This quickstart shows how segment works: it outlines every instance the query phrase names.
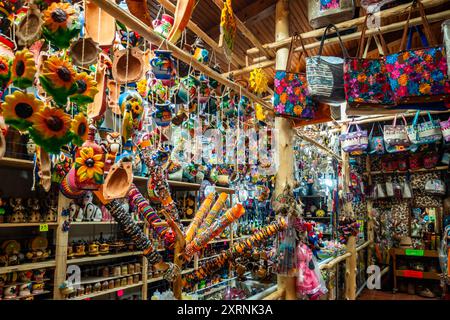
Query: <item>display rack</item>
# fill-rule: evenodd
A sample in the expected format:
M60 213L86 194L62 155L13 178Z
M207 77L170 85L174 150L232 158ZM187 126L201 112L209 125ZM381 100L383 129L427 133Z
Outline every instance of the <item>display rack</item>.
M164 280L162 276L148 279L148 263L141 251L136 251L102 255L73 258L67 258L68 232L63 231L62 225L68 218L61 215L62 210L68 206L69 200L60 193L58 197L58 218L57 222L28 223L0 223L0 228L27 228L29 227L38 228L42 225L46 225L50 228L55 228L55 248L56 246L55 258L51 260L3 267L0 267L0 274L19 271L24 271L45 268L54 268L54 278L53 291L47 291L44 293L52 293L55 300L65 299L59 289L59 285L66 280L66 275L67 265L83 264L100 261L114 260L129 257L137 257L142 256L142 270L141 275L142 279L138 283L112 289L95 292L85 295L68 299L69 300L84 300L111 294L123 290L141 288L141 293L142 299L147 300L147 294L148 284ZM29 171L33 169L33 161L29 160L17 159L5 157L0 160L0 168L6 168ZM176 191L198 191L201 184L175 181L169 181L169 186ZM118 225L115 221L86 222L71 222L69 226L79 228L85 226ZM189 273L195 270L195 268L183 269L179 278L174 283L174 291L178 297L181 297L181 275ZM224 192L230 194L234 194L234 189L231 188L216 186L216 192ZM134 176L134 182L138 185L142 185L148 181L146 177ZM232 235L229 239L213 240L209 243L230 242L231 246L235 240ZM178 241L178 248L176 245L175 257L179 256L184 250L184 246ZM148 226L147 222L138 222L144 226L144 232L148 235ZM181 223L190 223L193 219L182 219ZM194 256L194 265L198 265L198 256ZM182 261L175 258L175 263L182 265ZM159 252L167 250L165 249L158 249ZM237 239L243 239L243 237Z

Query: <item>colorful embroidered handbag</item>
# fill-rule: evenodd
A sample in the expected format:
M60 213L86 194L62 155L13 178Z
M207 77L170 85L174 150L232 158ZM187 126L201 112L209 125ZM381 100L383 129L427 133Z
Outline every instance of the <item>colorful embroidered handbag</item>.
M385 148L383 136L383 132L380 124L378 124L379 129L382 135L373 137L373 135L374 125L373 125L369 135L369 154L374 154L383 155L385 152Z
M333 120L331 114L330 106L328 104L318 103L317 104L317 111L314 112L314 117L311 119L294 119L294 127L299 127L314 124L316 124L328 122Z
M278 70L275 75L274 84L275 88L274 97L274 104L275 114L278 116L301 119L314 119L315 104L310 96L307 82L306 75L298 72L282 71ZM296 40L299 39L303 48L299 58L299 61L303 53L307 54L300 36L296 33L292 38L288 57L287 68L290 68L292 55L294 46L293 45ZM297 65L299 69L299 62Z
M337 34L344 57L348 57L348 53L342 41L338 30L336 26L329 24L325 30L322 37L318 55L306 58L306 74L310 93L316 101L327 103L342 103L345 101L344 80L343 67L344 59L340 57L323 56L322 54L325 37L331 29L335 29Z
M347 132L341 135L340 138L341 143L341 147L344 152L362 152L367 150L368 146L368 134L366 130L361 130L358 124L355 124L357 131L350 132L351 126L352 128L352 123L350 123L347 129Z
M443 137L445 142L450 142L450 116L449 119L445 121L441 121L440 124L441 129Z
M308 19L311 26L315 29L323 27L331 23L338 23L344 21L349 20L353 18L355 9L355 5L353 0L308 0Z
M367 23L369 15L367 15L362 30L357 53L355 58L345 58L344 65L344 89L349 108L357 108L362 106L383 107L387 105L394 105L394 96L389 83L386 73L385 61L383 58L373 59L366 59L367 51L370 44L370 40L374 38L377 44L380 55L385 55L388 53L386 44L381 33L374 34L373 36L369 36L365 49L363 53Z
M429 120L418 124L418 118L420 114L420 111L417 111L412 123L412 124L406 127L407 132L411 143L419 145L423 144L427 144L439 142L442 138L442 132L440 126L439 120L433 120L430 113L427 112Z
M405 117L402 115L403 120L405 125L397 125L397 114L396 114L393 121L392 125L384 125L384 131L383 135L386 146L397 146L406 147L411 144L408 137L406 130L406 125L407 125Z
M447 63L445 55L445 50L443 45L437 45L428 23L423 5L419 0L414 0L409 12L407 22L405 26L399 52L386 56L386 69L389 75L389 82L398 104L415 104L421 102L426 102L447 101L450 97L450 83L447 74ZM418 5L426 37L431 46L420 49L405 49L406 42L412 10L415 5Z

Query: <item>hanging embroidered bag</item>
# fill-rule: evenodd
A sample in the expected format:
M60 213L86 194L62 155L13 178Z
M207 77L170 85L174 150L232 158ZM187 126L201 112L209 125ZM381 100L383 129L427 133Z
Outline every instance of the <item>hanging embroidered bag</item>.
M373 125L369 135L369 154L375 154L382 155L386 152L385 149L384 141L383 136L383 132L380 124L378 124L379 129L381 134L380 136L373 136L374 126L375 125Z
M277 70L275 75L274 84L275 88L274 93L274 104L275 114L278 116L300 119L314 119L315 105L309 93L306 75L297 71L292 72L288 71ZM292 37L287 64L287 68L290 68L293 51L294 47L294 43L297 39L300 40L303 50L300 54L299 61L303 53L307 54L300 36L296 34ZM297 65L297 70L299 67L299 62Z
M369 15L367 15L362 30L357 53L355 58L345 58L344 67L344 89L349 108L368 107L383 107L387 105L394 105L394 96L389 83L386 73L385 61L384 58L372 59L367 59L366 56L372 38L374 38L378 48L380 55L385 55L388 53L386 44L381 33L374 34L373 36L369 36L365 49L363 53L367 23Z
M443 137L445 142L450 142L450 116L449 119L445 121L441 121L440 124L441 129Z
M450 83L447 74L447 62L443 45L437 45L428 23L423 5L419 0L414 0L409 12L407 21L405 25L400 47L400 52L386 56L386 69L389 75L389 82L397 103L400 104L411 104L448 101L450 97ZM411 15L413 9L417 4L422 20L426 37L431 46L420 49L405 49Z
M417 145L434 143L439 142L442 138L442 133L440 125L439 120L433 120L430 113L427 112L429 120L418 124L418 118L420 114L420 111L417 111L412 123L412 124L406 127L406 128L410 142Z
M362 152L367 150L368 146L368 134L366 130L361 130L358 124L355 124L357 130L353 132L349 132L352 126L351 122L346 130L348 131L340 136L341 146L342 150L349 153L352 152Z

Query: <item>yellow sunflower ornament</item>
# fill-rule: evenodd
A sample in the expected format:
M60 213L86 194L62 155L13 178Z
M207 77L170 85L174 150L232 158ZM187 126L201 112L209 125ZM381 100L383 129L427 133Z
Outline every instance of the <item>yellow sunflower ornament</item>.
M268 82L267 77L264 71L260 68L255 68L250 74L249 83L250 81L250 87L256 94L260 95L265 92L267 91L268 86Z
M50 43L61 49L68 48L70 45L70 41L79 34L81 27L79 20L79 14L71 4L62 2L53 2L44 12L43 34Z
M35 63L34 56L27 48L16 52L15 57L12 64L12 79L14 86L19 87L17 88L25 89L33 85L34 79L37 69Z
M80 105L88 104L93 102L95 96L98 92L97 83L92 76L89 75L85 72L76 74L74 79L77 87L76 93L69 97L72 99L70 100Z
M77 145L80 146L84 143L83 142L87 140L88 136L88 121L86 117L83 113L80 113L76 115L72 121L71 125L71 129L73 137L72 142Z
M42 101L38 100L33 94L28 94L18 90L11 94L6 96L5 100L1 106L5 122L20 131L24 131L28 129L36 120L36 115L43 105Z
M50 153L59 153L61 147L71 141L72 135L70 130L71 126L71 117L61 109L47 106L37 112L35 116L36 118L33 124L29 129L30 135L35 143L40 146L46 151Z
M42 72L39 78L41 85L46 92L54 98L54 100L58 105L63 106L67 104L67 97L77 92L76 73L72 65L67 61L56 56L52 56L44 62Z

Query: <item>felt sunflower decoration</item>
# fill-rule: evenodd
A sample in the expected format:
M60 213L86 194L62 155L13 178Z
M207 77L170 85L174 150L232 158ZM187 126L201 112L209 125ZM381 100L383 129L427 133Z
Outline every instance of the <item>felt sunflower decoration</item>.
M61 146L68 143L72 139L72 135L70 131L71 125L71 117L61 109L52 107L45 107L36 113L36 118L32 126L29 130L30 135L35 143L40 146L49 153L59 153Z
M36 120L36 115L43 105L42 101L38 100L33 94L22 93L24 92L18 90L11 94L6 96L5 101L2 105L3 115L6 123L12 126L20 131L24 131L28 129Z
M266 116L264 112L263 107L258 103L256 103L255 106L255 115L257 120L263 122L266 120Z
M11 78L11 72L10 68L11 64L11 60L6 56L2 55L0 55L0 89L6 88L9 84L9 82Z
M79 21L78 14L74 7L68 3L60 2L58 3L54 2L43 12L44 16L43 34L47 40L56 46L61 49L69 48L71 39L78 35L81 29L81 26Z
M226 0L223 5L223 8L221 14L220 30L221 34L219 46L223 45L224 40L226 47L225 52L228 57L231 57L232 51L233 53L234 44L236 33L237 28L231 3L231 0Z
M94 153L94 149L91 147L82 147L80 150L79 156L76 158L75 163L76 174L79 182L85 182L90 180L94 180L98 184L103 183L104 166L103 157L104 155L100 153L96 154Z
M77 88L76 92L70 97L72 101L80 105L84 105L93 102L95 96L98 92L97 83L92 76L89 75L85 72L75 74L74 80L76 84Z
M74 118L71 123L71 129L73 136L72 142L77 145L80 146L84 143L83 142L87 140L88 136L88 127L89 129L88 122L86 116L82 113L78 113Z
M16 52L12 65L12 80L14 85L19 88L24 89L33 86L34 79L37 69L35 63L34 56L27 48Z
M250 81L250 87L254 93L255 92L258 96L265 92L267 91L268 85L268 80L266 75L264 71L260 68L255 68L250 74L249 83Z
M57 104L64 106L67 102L67 97L73 94L77 91L76 77L76 73L72 65L68 61L55 56L53 56L44 62L42 72L39 78L42 86L46 92L52 96Z

